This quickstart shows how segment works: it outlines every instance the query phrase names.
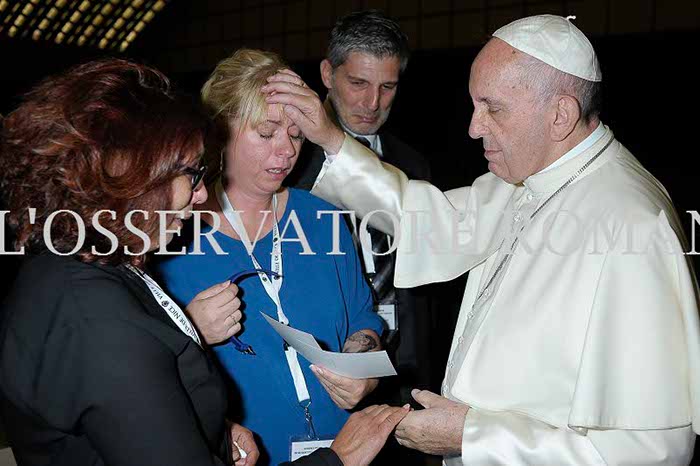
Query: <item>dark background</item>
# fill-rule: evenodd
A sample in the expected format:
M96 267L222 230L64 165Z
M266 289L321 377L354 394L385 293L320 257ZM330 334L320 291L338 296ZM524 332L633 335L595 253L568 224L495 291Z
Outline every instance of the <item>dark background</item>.
M122 56L150 63L165 71L180 87L195 95L216 62L242 45L267 48L280 52L311 87L322 93L318 69L328 31L337 16L353 10L379 6L398 19L411 40L414 51L387 124L395 134L425 154L430 160L434 184L444 189L466 185L487 170L480 142L469 140L467 129L472 109L467 90L469 66L489 32L517 17L537 13L578 14L576 22L590 36L598 53L603 73L604 107L601 120L613 130L617 138L666 186L674 202L689 236L692 224L688 210L700 210L697 138L700 106L697 68L700 25L700 1L614 0L560 1L421 1L415 0L353 1L194 1L172 0ZM19 103L19 96L44 76L61 71L74 64L107 55L98 50L55 46L29 40L14 40L0 35L0 113L6 114ZM433 328L435 335L431 358L431 386L438 391L465 281L463 277L453 282L434 286ZM17 259L0 255L0 297L11 282Z

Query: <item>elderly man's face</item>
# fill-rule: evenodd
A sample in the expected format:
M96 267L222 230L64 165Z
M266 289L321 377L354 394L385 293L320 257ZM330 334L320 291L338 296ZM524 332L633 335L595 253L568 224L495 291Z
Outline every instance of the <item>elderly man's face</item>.
M329 92L329 97L335 109L340 120L345 126L356 134L365 135L375 134L388 118L397 89L400 69L400 60L397 56L380 58L369 54L358 52L351 52L344 63L333 70L329 62L325 59L321 67L323 81Z
M547 106L538 100L539 95L535 90L529 89L522 81L523 69L519 64L521 53L499 39L492 39L481 51L472 65L469 86L469 90L474 107L474 111L469 128L469 135L475 139L482 139L489 170L508 183L517 184L546 166L544 162L548 155L550 141L547 121L549 117Z

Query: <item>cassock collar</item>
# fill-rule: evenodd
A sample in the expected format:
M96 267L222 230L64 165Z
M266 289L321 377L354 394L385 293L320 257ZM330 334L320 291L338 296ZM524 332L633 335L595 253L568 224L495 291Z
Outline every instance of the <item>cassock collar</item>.
M560 187L594 156L605 147L614 137L613 133L606 125L602 125L588 137L591 137L601 129L601 133L597 140L586 149L579 154L554 167L537 173L527 178L523 183L527 188L533 192L543 194L552 192ZM589 174L598 166L605 161L604 153L576 180L583 178ZM580 145L587 145L587 140L585 140L571 150L573 151L580 150Z

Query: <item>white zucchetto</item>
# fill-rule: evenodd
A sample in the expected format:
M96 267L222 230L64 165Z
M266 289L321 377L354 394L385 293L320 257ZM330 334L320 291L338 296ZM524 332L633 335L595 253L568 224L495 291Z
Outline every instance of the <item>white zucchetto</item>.
M494 32L493 36L505 42L514 48L542 61L561 71L589 81L598 82L602 80L602 76L597 58L592 45L588 39L568 18L552 15L539 15L520 19L500 28Z

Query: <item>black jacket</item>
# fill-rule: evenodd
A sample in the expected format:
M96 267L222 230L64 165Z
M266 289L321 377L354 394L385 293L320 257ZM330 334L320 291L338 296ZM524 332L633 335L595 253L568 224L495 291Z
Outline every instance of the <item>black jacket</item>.
M17 278L2 306L0 321L0 407L15 458L23 466L43 465L66 466L222 465L231 463L230 446L224 414L227 406L226 387L210 355L177 328L161 308L141 279L124 268L84 264L72 258L43 254L25 259ZM323 449L294 463L309 466L343 466L334 451Z
M226 389L218 370L204 350L178 329L157 303L139 277L121 267L107 267L85 264L71 258L44 254L24 260L17 279L3 305L0 327L0 395L3 419L18 464L79 466L108 464L114 466L159 465L222 465L231 460L224 414L227 404Z

